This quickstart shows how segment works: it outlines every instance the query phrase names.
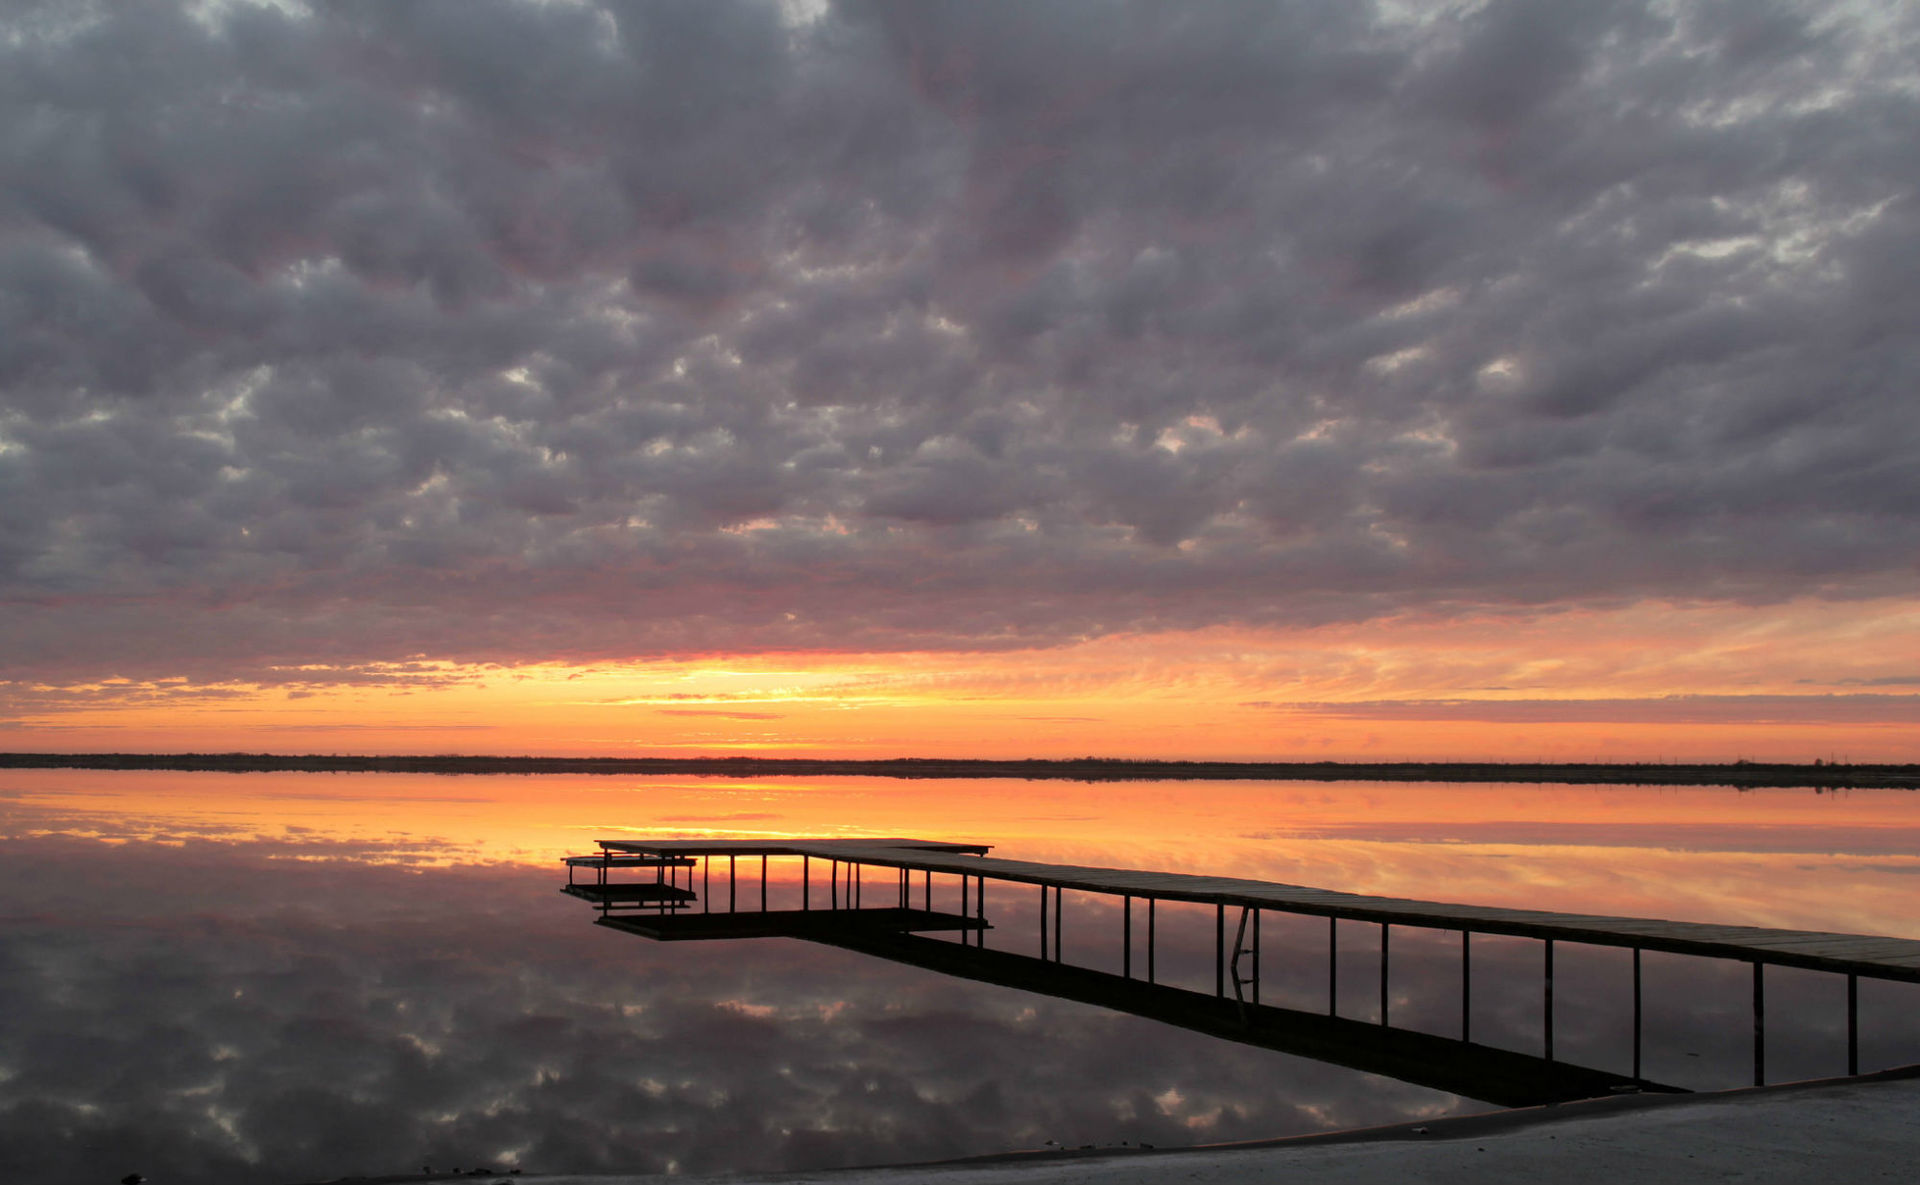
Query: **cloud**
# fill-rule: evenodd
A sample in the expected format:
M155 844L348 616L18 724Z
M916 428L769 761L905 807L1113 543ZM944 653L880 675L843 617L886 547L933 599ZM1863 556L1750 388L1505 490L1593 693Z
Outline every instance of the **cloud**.
M123 839L154 823L153 842L105 843L71 836L99 820L68 820L59 805L19 808L0 865L8 908L0 923L0 1133L13 1172L28 1180L83 1180L137 1168L156 1177L220 1183L516 1164L548 1172L800 1170L1128 1139L1172 1146L1432 1117L1478 1106L1446 1095L1031 994L941 976L808 943L652 943L591 926L592 910L554 892L561 872L476 861L430 867L448 848L427 841L347 842L309 834L230 843L117 813L110 832ZM1648 1070L1698 1086L1736 1085L1748 1071L1746 1029L1727 1023L1751 989L1744 964L1648 955ZM1628 1059L1627 954L1567 943L1557 948L1558 1052L1568 1061L1621 1068ZM1481 935L1474 938L1474 1029L1481 1041L1529 1053L1539 1048L1539 943ZM1392 936L1395 1023L1444 1035L1457 1031L1458 936L1400 926ZM1767 986L1784 1022L1769 1036L1778 1064L1826 1065L1842 1055L1832 977L1775 974ZM1325 998L1324 921L1266 914L1267 999L1318 1010ZM1162 980L1211 988L1212 911L1170 903L1158 915ZM1342 927L1341 1014L1366 1019L1377 997L1374 926ZM1085 967L1119 959L1097 936L1118 910L1069 897L1069 961ZM1038 903L998 888L990 895L994 949L1025 950ZM1868 1000L1873 1058L1912 1044L1915 1014Z
M1452 721L1507 724L1592 722L1690 725L1830 722L1843 723L1920 723L1920 695L1858 694L1836 695L1677 695L1624 699L1473 699L1361 701L1345 703L1247 701L1243 706L1346 719L1394 721Z
M1687 598L1739 604L1905 592L1920 539L1920 428L1910 411L1916 356L1913 14L1826 4L1497 3L1436 12L1350 3L1000 6L836 4L806 21L777 6L498 3L15 8L0 40L0 650L11 671L72 683L116 673L220 680L310 664L620 658L725 649L892 651L1042 645L1124 631L1359 620L1386 613Z
M1425 1115L1463 1105L1448 1096L1011 990L997 990L795 941L658 945L592 927L590 910L553 892L560 872L486 865L430 870L362 863L381 848L319 841L111 846L46 837L7 845L8 914L0 954L0 1053L11 1073L0 1082L0 1133L15 1172L37 1179L81 1179L130 1168L200 1182L245 1181L515 1164L552 1172L769 1170L917 1160L1061 1142L1146 1140L1164 1145L1324 1128L1365 1118ZM86 868L85 907L44 877ZM1298 1096L1275 1089L1276 1074L1298 1084Z

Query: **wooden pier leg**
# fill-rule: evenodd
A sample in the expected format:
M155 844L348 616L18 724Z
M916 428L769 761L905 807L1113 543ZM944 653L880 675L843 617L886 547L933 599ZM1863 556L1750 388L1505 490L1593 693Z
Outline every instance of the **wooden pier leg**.
M1131 905L1132 899L1130 895L1123 895L1123 978L1131 979L1132 955L1132 927L1131 920L1132 910Z
M1156 944L1156 899L1148 897L1147 932L1147 967L1146 978L1148 983L1154 983L1156 970L1155 962Z
M984 920L985 912L984 902L985 876L980 876L976 882L975 901L976 917L983 925L974 932L974 946L984 948L985 936Z
M1063 962L1063 915L1062 911L1063 891L1061 887L1055 886L1053 896L1054 916L1053 920L1054 962Z
M1048 888L1043 882L1040 886L1041 895L1040 904L1040 936L1041 956L1044 961L1050 957L1050 950L1048 928Z
M711 911L711 854L702 854L702 872L703 884L702 897L703 913Z
M763 913L768 910L768 890L767 886L768 872L768 858L764 853L761 857L760 882L760 908Z
M728 858L729 894L729 900L728 913L735 912L736 904L737 874L736 863L737 857L733 854L729 854Z
M1471 994L1471 978L1470 931L1463 929L1461 933L1461 990L1462 994L1461 1017L1461 1039L1464 1043L1470 1040Z
M1858 1045L1858 976L1850 972L1847 976L1847 992L1848 1076L1859 1074Z
M803 895L802 899L803 911L810 910L810 856L803 855Z
M975 880L967 874L962 873L962 895L961 914L962 918L971 918L977 907L969 907L968 902L968 882ZM960 933L962 945L973 945L973 935L971 930L963 928ZM983 886L976 881L972 886L975 895Z
M852 908L857 909L861 908L863 904L863 866L857 862L853 862L850 866L852 881Z
M1641 962L1641 948L1635 947L1632 952L1633 974L1633 1078L1639 1080L1642 1076L1642 1040L1643 1022Z
M898 888L897 899L898 907L902 909L908 908L910 887L908 870L903 867L898 870Z
M1389 1024L1389 938L1390 928L1388 924L1383 922L1380 926L1380 970L1379 1003L1380 1025L1385 1026Z
M1756 958L1753 963L1753 1085L1757 1087L1765 1085L1764 978L1764 964Z
M1225 970L1226 966L1225 945L1224 904L1216 904L1216 996L1221 998L1225 997Z
M1553 940L1547 938L1544 949L1544 997L1543 1001L1544 1023L1544 1060L1551 1063L1554 1057L1554 1017L1553 1013L1554 945Z
M839 907L839 861L830 859L830 884L831 888L830 901L830 908L836 911Z
M1260 1002L1261 960L1261 910L1255 907L1252 918L1252 927L1253 941L1252 945L1253 965L1252 1002L1257 1006Z
M931 912L931 870L924 870L923 877L923 906L926 911Z
M1328 1016L1337 1016L1337 917L1329 916L1328 994Z

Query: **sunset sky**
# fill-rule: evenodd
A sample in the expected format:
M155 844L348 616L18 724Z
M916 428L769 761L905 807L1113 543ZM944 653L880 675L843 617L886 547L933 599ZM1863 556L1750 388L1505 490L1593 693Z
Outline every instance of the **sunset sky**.
M1920 760L1920 14L1914 5L1737 0L851 3L85 3L15 0L0 17L0 750L1576 759Z

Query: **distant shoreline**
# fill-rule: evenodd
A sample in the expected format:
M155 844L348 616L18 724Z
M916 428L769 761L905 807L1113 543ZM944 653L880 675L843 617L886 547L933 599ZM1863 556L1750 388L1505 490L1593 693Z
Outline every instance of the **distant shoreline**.
M1175 761L1085 758L1015 760L915 758L860 760L735 757L656 758L420 755L398 756L283 755L246 753L122 754L0 753L0 769L158 770L240 773L262 772L647 775L714 777L796 777L863 776L908 779L1013 779L1094 781L1185 780L1367 781L1656 785L1717 785L1733 787L1885 788L1920 789L1920 764L1685 763L1281 762Z

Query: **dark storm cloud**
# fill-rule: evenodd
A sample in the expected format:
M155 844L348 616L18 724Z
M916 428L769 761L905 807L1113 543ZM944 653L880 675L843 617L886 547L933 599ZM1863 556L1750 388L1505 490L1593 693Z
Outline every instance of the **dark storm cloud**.
M487 3L15 7L0 42L0 656L35 677L222 675L419 655L465 660L578 659L694 649L1012 645L1158 627L1304 623L1403 610L1669 596L1749 601L1904 589L1920 542L1920 309L1913 15L1831 3L1495 3L1411 14L1344 0L1168 5L1089 1L1032 6L838 3L815 18L771 4Z

